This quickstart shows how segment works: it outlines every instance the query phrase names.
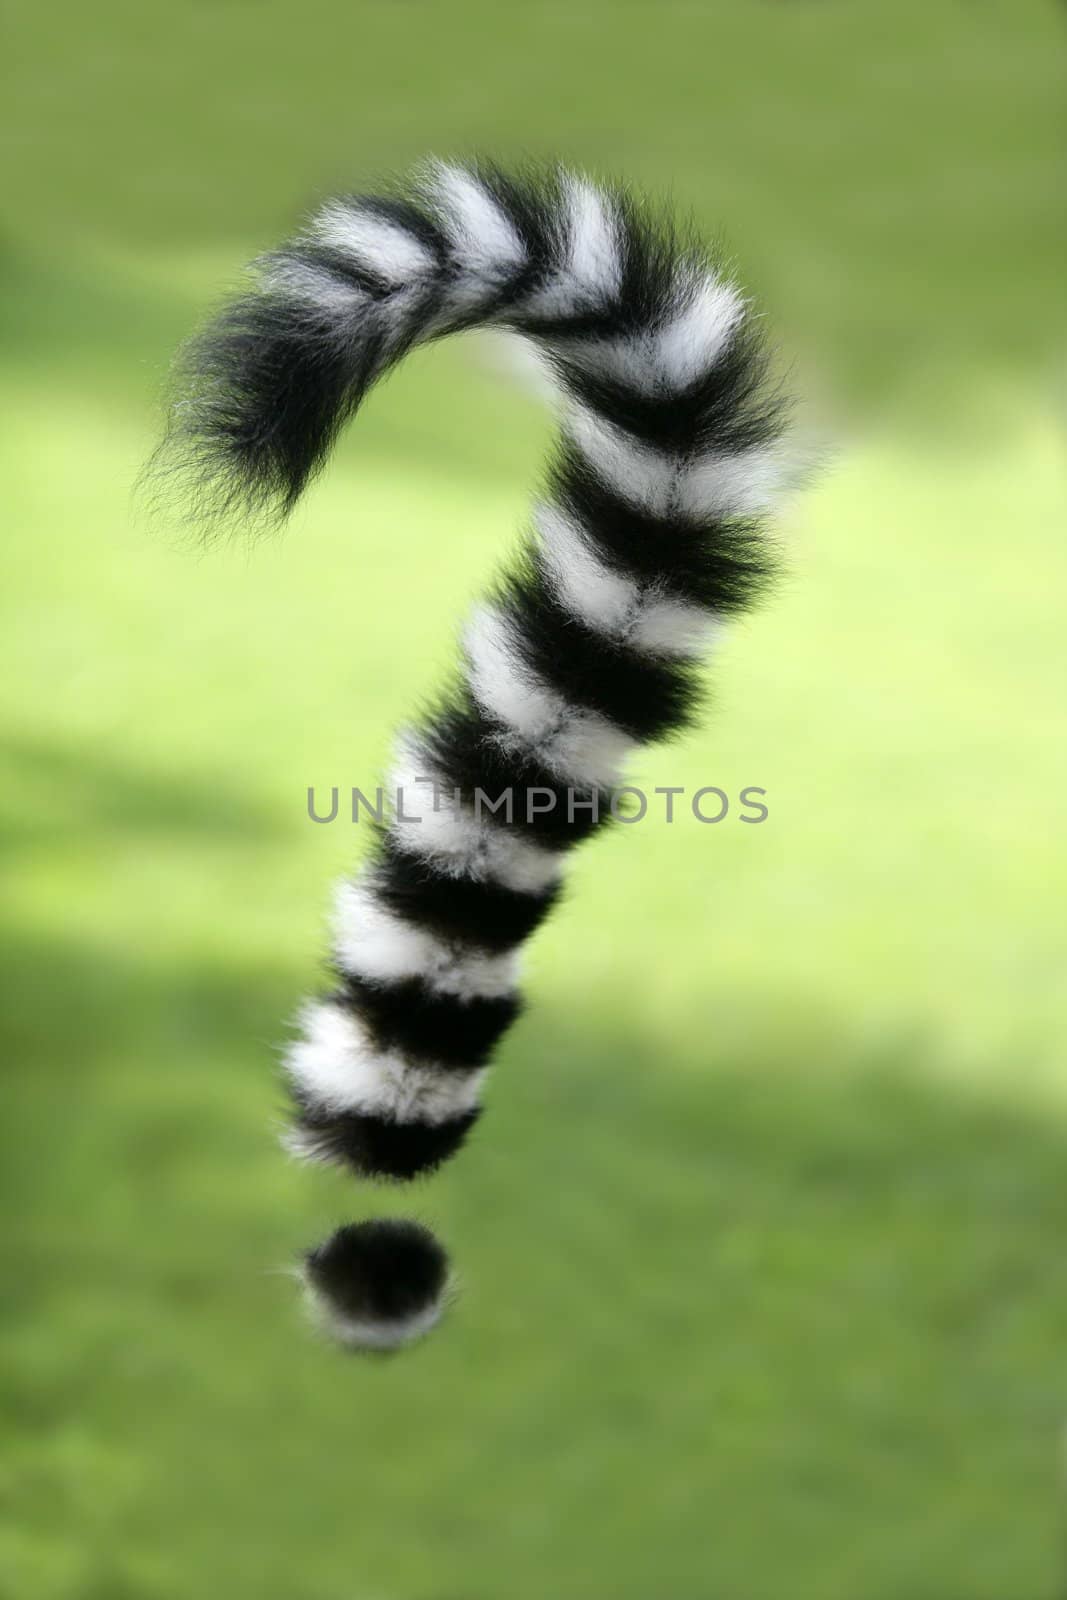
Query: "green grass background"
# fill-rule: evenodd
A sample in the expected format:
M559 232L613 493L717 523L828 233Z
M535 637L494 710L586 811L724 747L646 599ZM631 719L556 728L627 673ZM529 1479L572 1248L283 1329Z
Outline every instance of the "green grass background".
M8 176L0 228L4 508L0 708L3 724L4 1257L0 1359L0 1593L14 1600L1050 1600L1064 1594L1062 1443L1067 1297L1064 735L1062 8L1023 0L456 4L220 3L32 7L14 0L0 113ZM429 151L561 156L665 190L728 238L802 395L801 433L830 456L824 475L781 518L790 576L772 605L734 633L715 666L717 715L699 735L641 759L637 782L766 787L767 824L622 828L579 861L572 900L531 950L529 1013L502 1050L483 1133L455 1167L418 1192L383 1196L282 1162L275 1043L315 975L329 882L360 855L360 830L306 821L305 786L373 782L391 730L448 658L456 619L519 526L551 423L476 339L417 356L374 398L284 540L201 551L130 516L130 485L153 440L168 355L252 253L271 244L320 193L369 181ZM391 1363L348 1361L305 1334L284 1265L336 1219L410 1206L453 1245L465 1290L448 1326Z

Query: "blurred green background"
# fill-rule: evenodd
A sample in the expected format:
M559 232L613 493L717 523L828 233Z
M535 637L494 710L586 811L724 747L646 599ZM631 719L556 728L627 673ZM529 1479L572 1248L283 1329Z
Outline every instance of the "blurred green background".
M1 669L5 1063L0 1594L23 1600L578 1600L1048 1600L1065 1592L1061 1454L1067 1345L1064 752L1062 9L1049 4L794 0L790 3L223 3L33 7L13 0L0 113L9 174L0 236L4 485ZM253 253L272 244L320 194L369 182L429 152L562 157L666 191L727 238L794 375L802 436L830 456L822 478L782 516L789 580L716 662L717 716L677 748L647 753L635 781L768 789L768 823L621 828L579 861L572 901L532 948L529 1013L502 1050L483 1133L455 1167L417 1192L383 1196L281 1160L275 1052L292 1010L315 982L330 880L360 856L361 830L306 821L306 785L373 783L392 729L447 660L457 618L520 524L552 424L491 347L470 339L416 357L374 398L284 540L202 551L131 516L130 486L155 436L168 356ZM284 1266L337 1219L409 1207L453 1246L465 1292L443 1331L392 1363L348 1361L306 1335Z

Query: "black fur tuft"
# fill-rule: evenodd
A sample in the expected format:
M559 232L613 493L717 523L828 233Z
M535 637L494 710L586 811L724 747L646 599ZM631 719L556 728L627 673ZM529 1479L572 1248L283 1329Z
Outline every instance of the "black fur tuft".
M389 1350L413 1341L434 1324L441 1314L448 1280L448 1255L429 1229L412 1221L376 1219L340 1227L329 1239L304 1255L304 1274L313 1305L326 1328L343 1343L355 1348Z

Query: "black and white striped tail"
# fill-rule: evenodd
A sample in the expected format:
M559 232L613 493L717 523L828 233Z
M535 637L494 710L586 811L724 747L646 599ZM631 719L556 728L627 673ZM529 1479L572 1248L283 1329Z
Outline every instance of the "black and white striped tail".
M423 820L383 825L370 863L337 893L332 991L309 1005L286 1063L296 1109L291 1149L374 1178L408 1180L433 1169L459 1149L478 1120L490 1054L519 1011L519 949L555 905L569 850L609 820L609 798L634 747L685 728L697 710L697 662L721 625L758 595L771 567L760 524L785 476L781 402L769 389L752 311L700 247L625 194L566 172L516 179L487 166L431 165L405 193L330 202L295 240L257 263L255 286L188 347L163 463L191 471L198 513L286 515L375 380L416 343L487 322L531 339L559 389L562 427L543 494L518 557L466 623L460 683L400 736L388 785L433 803L405 807ZM427 1331L442 1307L447 1273L437 1241L410 1223L367 1223L344 1229L306 1258L305 1279L323 1321L346 1344L393 1348Z

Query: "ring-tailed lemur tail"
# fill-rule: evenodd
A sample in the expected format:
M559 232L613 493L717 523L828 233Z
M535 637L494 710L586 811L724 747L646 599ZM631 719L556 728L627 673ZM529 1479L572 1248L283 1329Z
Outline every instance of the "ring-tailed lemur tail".
M765 382L765 360L747 301L696 245L624 193L564 172L515 179L490 166L433 164L400 196L347 198L326 205L297 239L258 262L256 285L189 346L164 460L193 471L198 511L287 514L374 381L416 343L482 323L513 330L532 340L560 389L563 429L525 547L466 625L459 682L402 736L389 790L402 787L415 822L393 814L358 878L340 888L335 927L333 992L308 1007L286 1063L297 1114L290 1147L305 1157L346 1165L364 1176L406 1180L434 1169L460 1147L478 1118L490 1052L519 1012L518 950L556 904L567 851L610 819L611 794L631 750L686 726L697 704L699 655L725 616L749 605L771 570L759 523L783 477L782 404ZM445 1254L423 1228L377 1221L344 1228L305 1259L305 1280L324 1322L346 1344L381 1348L409 1342L437 1320L445 1291Z

